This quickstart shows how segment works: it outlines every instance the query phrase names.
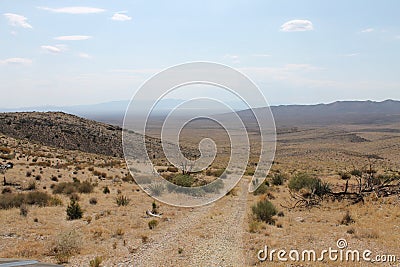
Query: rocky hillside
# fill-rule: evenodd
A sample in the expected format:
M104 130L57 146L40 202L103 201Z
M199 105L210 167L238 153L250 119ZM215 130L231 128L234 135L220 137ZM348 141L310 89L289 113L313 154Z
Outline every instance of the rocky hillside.
M0 133L19 139L26 139L33 142L49 146L71 150L80 150L86 152L118 157L122 157L121 132L122 128L84 119L73 115L66 114L61 112L20 112L16 113L0 113Z

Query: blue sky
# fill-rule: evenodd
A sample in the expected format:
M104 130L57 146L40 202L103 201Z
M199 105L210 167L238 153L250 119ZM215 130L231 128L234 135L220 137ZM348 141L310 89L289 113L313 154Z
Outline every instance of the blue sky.
M133 94L144 81L159 71L170 66L191 61L211 61L229 65L249 76L263 91L270 104L306 104L347 100L370 100L400 99L400 1L181 1L63 1L1 0L0 5L1 14L0 21L0 108L12 108L26 106L90 104L131 98Z

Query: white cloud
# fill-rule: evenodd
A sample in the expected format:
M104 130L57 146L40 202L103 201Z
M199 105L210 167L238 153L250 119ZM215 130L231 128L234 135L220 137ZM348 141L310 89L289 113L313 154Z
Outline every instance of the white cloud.
M60 36L53 38L56 40L67 41L71 41L86 40L92 38L92 36L80 35L73 35L69 36Z
M53 46L47 45L42 45L41 48L43 51L54 54L58 54L63 52L67 50L67 46L65 45L57 45Z
M59 48L54 46L44 45L40 47L42 48L41 49L47 52L57 54L62 52L63 51Z
M105 9L99 8L90 7L80 6L74 6L70 7L55 8L45 7L37 7L40 9L56 13L75 14L89 14L100 13L106 11Z
M30 65L32 62L32 60L27 58L7 58L9 59L1 60L0 59L0 64L11 65Z
M125 12L118 12L114 14L111 18L112 20L117 21L128 21L132 19L130 16L123 14Z
M313 30L313 25L311 21L307 20L292 20L285 22L282 26L281 24L280 30L286 32L307 31L309 31Z
M4 15L8 21L8 23L12 26L17 27L28 28L32 29L33 27L28 23L27 22L27 18L21 15L10 13L5 13Z
M77 55L81 58L87 59L91 59L92 58L89 54L81 52L82 53L80 53Z
M374 28L369 28L362 30L361 33L369 33L374 31Z

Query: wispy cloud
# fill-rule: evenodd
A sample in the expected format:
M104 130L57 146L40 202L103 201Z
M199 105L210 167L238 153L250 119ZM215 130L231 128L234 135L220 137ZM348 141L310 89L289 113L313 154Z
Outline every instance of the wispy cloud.
M130 21L132 18L129 16L123 13L127 13L125 12L118 12L114 14L111 18L112 20L117 21Z
M82 35L72 35L68 36L59 36L54 38L55 40L68 41L73 41L86 40L92 38L92 36Z
M15 27L30 28L34 28L27 22L27 18L21 15L10 13L5 13L4 15L10 25Z
M68 49L66 45L57 45L53 46L49 45L42 45L41 48L43 51L54 54L58 54L63 52Z
M373 28L367 28L363 30L361 30L361 33L369 33L375 31L375 29Z
M348 57L354 57L359 55L359 53L348 53L350 54L346 54L343 56Z
M101 13L106 11L105 9L92 7L80 6L73 6L69 7L56 8L44 7L37 7L40 9L48 11L55 13L76 14L90 14Z
M92 58L89 54L81 52L82 53L80 53L77 55L81 58L87 59L91 59Z
M9 59L1 60L0 59L0 64L9 65L30 65L32 62L32 60L27 58L7 58Z
M309 31L314 30L312 22L308 20L293 20L285 22L282 26L281 24L280 30L286 32Z

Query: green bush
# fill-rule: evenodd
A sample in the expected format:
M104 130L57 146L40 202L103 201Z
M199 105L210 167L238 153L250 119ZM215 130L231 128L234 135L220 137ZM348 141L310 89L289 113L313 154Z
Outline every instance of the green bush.
M153 229L158 225L158 221L154 219L148 222L149 229Z
M127 206L129 204L130 200L129 198L123 195L118 195L116 198L116 202L118 206Z
M100 267L100 266L102 262L102 258L97 256L92 260L90 260L89 265L91 267Z
M66 210L67 214L67 220L72 220L81 219L83 215L83 212L79 204L79 203L72 199Z
M274 225L275 221L272 217L277 214L277 211L275 207L270 201L266 200L262 200L258 202L252 207L253 216L254 215L255 216L257 220L263 221L269 224Z
M331 185L327 182L323 182L319 179L317 179L316 183L313 184L311 188L310 187L311 192L313 192L317 195L321 197L322 196L326 195L326 194L331 192Z
M171 182L175 184L176 185L186 187L190 187L192 186L194 182L194 178L190 175L186 174L179 174L173 177Z
M105 186L103 189L103 193L105 194L109 194L110 192L110 188L109 190L108 186Z
M292 177L289 181L288 187L292 190L298 191L303 188L310 189L314 187L317 182L318 179L306 173L301 173Z
M255 195L261 195L267 193L268 189L268 185L267 187L266 183L262 183L253 193Z
M330 184L326 182L322 182L321 179L314 177L304 173L303 173L296 175L290 179L289 184L289 189L293 190L298 191L301 189L307 189L311 192L312 192L319 196L322 196L330 192L331 192L330 185Z
M285 183L286 178L283 174L277 173L279 174L275 174L272 178L272 184L276 186L283 185L284 181Z

